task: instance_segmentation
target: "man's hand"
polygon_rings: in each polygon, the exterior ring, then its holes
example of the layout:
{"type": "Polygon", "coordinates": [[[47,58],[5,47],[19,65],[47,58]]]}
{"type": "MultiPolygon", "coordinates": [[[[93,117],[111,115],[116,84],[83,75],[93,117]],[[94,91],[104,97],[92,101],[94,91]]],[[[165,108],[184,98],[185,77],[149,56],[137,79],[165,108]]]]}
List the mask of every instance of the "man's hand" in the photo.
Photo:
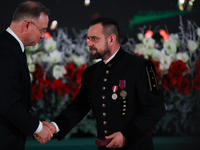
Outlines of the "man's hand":
{"type": "Polygon", "coordinates": [[[108,145],[105,147],[109,148],[113,148],[111,149],[116,148],[121,148],[126,144],[127,140],[126,139],[121,132],[116,132],[110,135],[105,137],[107,139],[112,139],[108,145]]]}
{"type": "Polygon", "coordinates": [[[53,134],[51,132],[48,127],[44,126],[43,126],[42,130],[37,134],[34,134],[35,139],[36,139],[42,144],[43,144],[50,140],[53,136],[53,134]]]}
{"type": "Polygon", "coordinates": [[[56,129],[54,125],[54,124],[44,121],[42,122],[43,124],[43,126],[47,126],[53,135],[56,131],[56,129]]]}

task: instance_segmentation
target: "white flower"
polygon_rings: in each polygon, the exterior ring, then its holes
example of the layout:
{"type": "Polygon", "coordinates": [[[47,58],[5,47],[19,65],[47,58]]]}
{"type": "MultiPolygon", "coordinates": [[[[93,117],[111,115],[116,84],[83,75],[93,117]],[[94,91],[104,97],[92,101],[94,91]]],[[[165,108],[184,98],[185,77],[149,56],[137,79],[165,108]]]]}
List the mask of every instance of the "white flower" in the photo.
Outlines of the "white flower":
{"type": "Polygon", "coordinates": [[[56,63],[61,62],[62,59],[61,55],[63,54],[57,50],[54,51],[49,54],[50,59],[49,57],[49,62],[56,63]]]}
{"type": "Polygon", "coordinates": [[[63,67],[65,66],[55,65],[53,69],[53,76],[55,79],[59,79],[59,78],[63,77],[63,75],[67,73],[66,69],[63,67]]]}
{"type": "Polygon", "coordinates": [[[29,63],[28,68],[30,72],[34,72],[35,70],[35,64],[30,64],[29,63]]]}
{"type": "Polygon", "coordinates": [[[169,41],[173,41],[177,44],[179,41],[179,37],[177,33],[175,34],[170,34],[169,37],[169,41]]]}
{"type": "Polygon", "coordinates": [[[72,62],[76,64],[78,66],[83,64],[87,62],[86,61],[82,56],[75,55],[74,54],[70,55],[70,57],[68,58],[68,62],[72,62]]]}
{"type": "Polygon", "coordinates": [[[56,41],[52,38],[48,38],[50,39],[44,39],[44,47],[46,51],[51,52],[55,50],[57,45],[56,41]]]}
{"type": "Polygon", "coordinates": [[[148,48],[150,48],[154,47],[155,41],[152,37],[148,37],[150,38],[145,37],[143,40],[143,44],[148,48]]]}
{"type": "Polygon", "coordinates": [[[200,38],[200,28],[197,28],[197,34],[200,38]]]}
{"type": "Polygon", "coordinates": [[[176,43],[173,41],[169,40],[168,42],[164,42],[163,46],[166,53],[166,54],[170,55],[171,54],[175,54],[177,50],[176,43]]]}
{"type": "Polygon", "coordinates": [[[188,56],[187,52],[182,52],[184,53],[177,53],[176,58],[176,60],[182,60],[183,62],[187,62],[189,60],[189,56],[188,56]]]}
{"type": "Polygon", "coordinates": [[[42,52],[39,52],[35,54],[31,57],[33,57],[33,62],[35,63],[39,63],[40,65],[43,60],[43,56],[46,55],[42,52]]]}
{"type": "Polygon", "coordinates": [[[187,48],[191,51],[192,51],[192,52],[196,50],[198,46],[198,43],[192,40],[188,40],[187,48]]]}
{"type": "Polygon", "coordinates": [[[145,54],[145,52],[146,50],[144,45],[142,44],[136,44],[135,51],[135,53],[140,54],[138,55],[145,54]]]}
{"type": "Polygon", "coordinates": [[[138,33],[137,36],[137,37],[141,42],[143,40],[144,36],[142,33],[138,33]]]}
{"type": "Polygon", "coordinates": [[[152,59],[156,61],[159,61],[163,56],[164,55],[162,51],[155,49],[154,48],[152,55],[152,59]]]}
{"type": "Polygon", "coordinates": [[[169,68],[171,64],[172,60],[170,56],[165,55],[164,54],[162,58],[161,58],[159,62],[160,62],[160,69],[164,72],[166,72],[169,68]]]}

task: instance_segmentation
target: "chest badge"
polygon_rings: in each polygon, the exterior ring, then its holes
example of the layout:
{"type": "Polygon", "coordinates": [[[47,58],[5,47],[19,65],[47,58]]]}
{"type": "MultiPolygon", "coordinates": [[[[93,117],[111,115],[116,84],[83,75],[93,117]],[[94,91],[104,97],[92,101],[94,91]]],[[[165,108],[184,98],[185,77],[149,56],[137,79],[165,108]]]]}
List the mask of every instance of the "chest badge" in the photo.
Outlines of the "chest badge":
{"type": "Polygon", "coordinates": [[[116,100],[118,96],[117,97],[116,91],[118,90],[118,86],[114,85],[112,88],[113,92],[112,97],[113,100],[116,100]]]}

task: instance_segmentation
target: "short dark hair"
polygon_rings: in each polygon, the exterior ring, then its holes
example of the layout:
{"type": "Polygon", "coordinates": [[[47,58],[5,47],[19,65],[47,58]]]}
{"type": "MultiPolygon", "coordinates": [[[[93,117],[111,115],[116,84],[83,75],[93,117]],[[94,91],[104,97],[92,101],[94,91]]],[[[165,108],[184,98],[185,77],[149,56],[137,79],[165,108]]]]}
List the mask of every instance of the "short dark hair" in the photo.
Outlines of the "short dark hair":
{"type": "Polygon", "coordinates": [[[39,17],[42,12],[49,16],[50,14],[49,8],[48,10],[42,3],[34,1],[26,1],[21,3],[20,3],[14,13],[12,21],[16,21],[17,22],[27,18],[39,18],[39,17]]]}
{"type": "Polygon", "coordinates": [[[116,20],[112,18],[98,18],[94,20],[93,19],[90,23],[90,26],[92,26],[96,24],[101,23],[103,27],[103,33],[105,36],[106,37],[107,37],[112,34],[114,34],[116,37],[117,42],[119,43],[119,26],[116,20]]]}

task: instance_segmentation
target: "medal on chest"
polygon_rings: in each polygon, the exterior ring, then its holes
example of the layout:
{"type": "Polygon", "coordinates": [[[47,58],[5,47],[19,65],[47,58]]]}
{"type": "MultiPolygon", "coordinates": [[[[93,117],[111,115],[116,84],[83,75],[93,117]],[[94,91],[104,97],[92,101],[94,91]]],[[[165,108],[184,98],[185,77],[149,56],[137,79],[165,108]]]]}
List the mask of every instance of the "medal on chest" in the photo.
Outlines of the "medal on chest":
{"type": "Polygon", "coordinates": [[[113,100],[116,100],[118,96],[117,97],[116,91],[118,90],[118,86],[113,86],[112,88],[113,92],[112,97],[113,100]]]}
{"type": "Polygon", "coordinates": [[[124,99],[126,98],[127,94],[127,93],[124,89],[126,86],[126,80],[120,80],[119,83],[119,87],[123,90],[120,92],[120,96],[124,99]]]}

